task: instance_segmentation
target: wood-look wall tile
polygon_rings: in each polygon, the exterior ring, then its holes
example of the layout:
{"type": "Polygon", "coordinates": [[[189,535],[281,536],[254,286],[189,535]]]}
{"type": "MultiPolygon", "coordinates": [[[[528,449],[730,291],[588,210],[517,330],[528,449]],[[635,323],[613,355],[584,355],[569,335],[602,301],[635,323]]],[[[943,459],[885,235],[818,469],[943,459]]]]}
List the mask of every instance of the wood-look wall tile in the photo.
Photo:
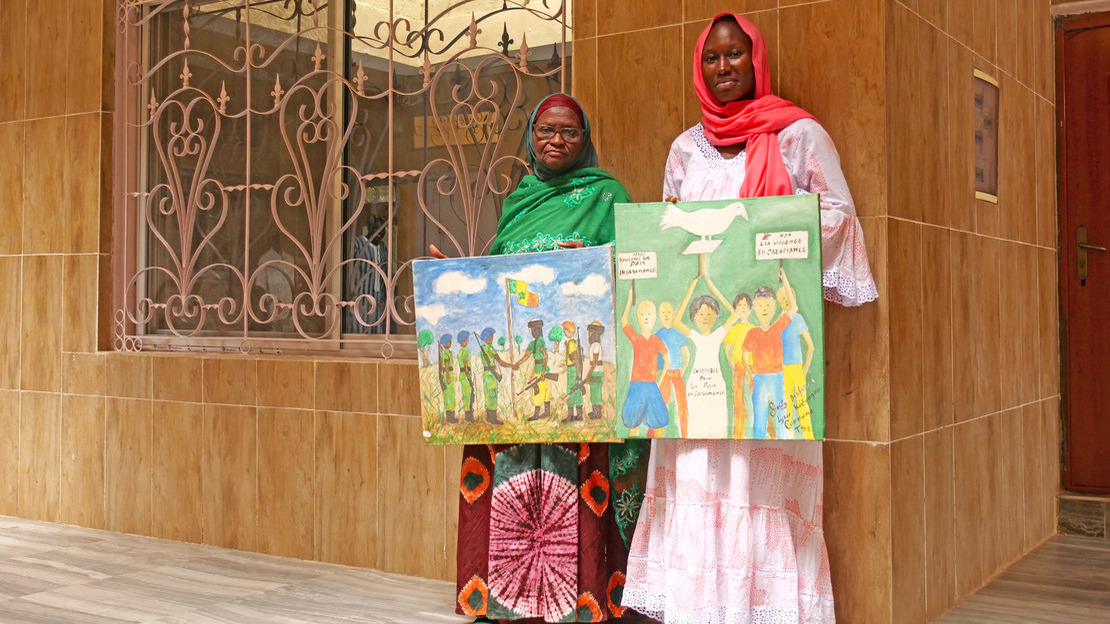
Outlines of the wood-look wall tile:
{"type": "Polygon", "coordinates": [[[98,338],[97,334],[100,321],[98,317],[98,257],[94,255],[65,255],[63,261],[63,278],[66,285],[63,291],[63,313],[65,320],[62,326],[62,350],[69,352],[92,353],[97,350],[98,338]]]}
{"type": "Polygon", "coordinates": [[[446,555],[444,506],[444,447],[424,445],[421,423],[417,418],[383,415],[378,418],[378,532],[387,538],[379,543],[378,567],[384,571],[431,578],[443,578],[446,574],[446,555]],[[409,530],[414,524],[422,528],[418,533],[409,530]]]}
{"type": "Polygon", "coordinates": [[[25,392],[21,395],[20,410],[19,451],[19,517],[52,522],[56,522],[59,503],[59,484],[61,421],[61,395],[53,393],[25,392]]]}
{"type": "Polygon", "coordinates": [[[824,488],[824,528],[832,577],[837,620],[847,622],[887,622],[891,611],[891,480],[890,445],[850,442],[828,441],[823,444],[825,481],[824,488]]]}
{"type": "Polygon", "coordinates": [[[935,27],[942,31],[946,31],[948,27],[948,13],[946,0],[913,0],[912,2],[904,1],[902,3],[908,6],[935,27]]]}
{"type": "MultiPolygon", "coordinates": [[[[995,239],[979,237],[977,241],[970,292],[966,293],[974,310],[974,341],[969,340],[958,348],[970,348],[976,350],[977,364],[974,407],[977,414],[985,414],[997,411],[1001,408],[1001,345],[1002,335],[1000,317],[1000,300],[1001,248],[1003,243],[995,239]]],[[[964,284],[955,284],[954,288],[964,287],[964,284]]]]}
{"type": "Polygon", "coordinates": [[[708,20],[721,13],[727,12],[743,14],[751,19],[753,12],[762,11],[770,11],[778,7],[778,0],[684,0],[684,10],[683,19],[688,22],[693,21],[708,20]]]}
{"type": "Polygon", "coordinates": [[[61,347],[64,316],[62,312],[62,256],[24,256],[22,266],[22,312],[20,332],[20,377],[21,387],[26,390],[57,392],[61,390],[61,347]]]}
{"type": "Polygon", "coordinates": [[[62,387],[64,392],[68,394],[81,395],[105,396],[105,363],[106,359],[103,355],[95,353],[68,353],[63,355],[62,387]]]}
{"type": "Polygon", "coordinates": [[[660,45],[660,42],[681,42],[682,27],[677,25],[598,38],[598,85],[605,85],[604,98],[599,95],[597,125],[602,143],[599,147],[602,166],[622,182],[635,202],[657,201],[661,198],[663,174],[671,140],[683,130],[682,99],[685,91],[691,88],[683,62],[684,52],[676,45],[660,45]],[[652,75],[652,106],[644,107],[639,104],[642,97],[641,76],[652,75]],[[643,135],[643,128],[651,128],[651,136],[659,138],[651,141],[629,140],[643,135]],[[637,110],[639,114],[629,115],[628,110],[637,110]]]}
{"type": "Polygon", "coordinates": [[[15,389],[20,388],[21,325],[22,301],[23,290],[22,285],[21,256],[0,256],[0,388],[15,389]]]}
{"type": "Polygon", "coordinates": [[[106,515],[105,527],[109,530],[150,536],[152,512],[151,502],[153,457],[152,438],[153,432],[152,401],[144,399],[135,399],[108,397],[106,401],[105,470],[106,515]]]}
{"type": "Polygon", "coordinates": [[[67,155],[63,170],[65,190],[64,202],[58,207],[62,217],[61,229],[63,233],[62,250],[68,253],[96,253],[99,247],[100,209],[100,186],[101,132],[102,115],[97,112],[70,116],[66,120],[65,142],[67,155]]]}
{"type": "Polygon", "coordinates": [[[868,256],[880,294],[878,301],[851,308],[825,303],[826,403],[826,437],[830,439],[882,441],[890,440],[889,317],[889,302],[886,273],[888,265],[886,218],[864,218],[861,222],[868,249],[868,256]]]}
{"type": "Polygon", "coordinates": [[[1020,4],[1022,4],[1022,0],[1010,0],[1007,4],[1007,10],[997,11],[995,15],[996,43],[997,56],[996,63],[1001,70],[1012,76],[1017,76],[1018,66],[1019,47],[1024,47],[1032,49],[1031,40],[1022,39],[1019,35],[1020,4]]]}
{"type": "Polygon", "coordinates": [[[115,397],[148,399],[152,398],[152,391],[153,357],[147,354],[123,352],[113,352],[106,355],[105,368],[105,379],[107,396],[115,397]]]}
{"type": "Polygon", "coordinates": [[[205,540],[203,513],[205,501],[203,488],[204,446],[201,432],[205,430],[202,405],[194,403],[155,401],[153,407],[152,525],[152,535],[164,539],[202,544],[205,540]]]}
{"type": "Polygon", "coordinates": [[[1043,401],[1024,406],[1021,411],[1022,425],[1022,449],[1019,457],[1023,460],[1018,467],[1023,474],[1023,485],[1024,507],[1022,511],[1025,520],[1024,525],[1023,548],[1027,550],[1034,548],[1055,532],[1055,492],[1049,493],[1046,486],[1049,481],[1050,469],[1050,461],[1053,455],[1047,444],[1052,438],[1046,426],[1045,411],[1043,401]]]}
{"type": "Polygon", "coordinates": [[[101,86],[100,90],[101,96],[100,111],[116,111],[115,92],[116,82],[114,69],[116,56],[117,20],[116,5],[106,1],[102,6],[102,16],[101,20],[102,38],[101,86]]]}
{"type": "MultiPolygon", "coordinates": [[[[0,159],[0,254],[19,254],[22,250],[23,242],[22,237],[24,154],[25,123],[19,122],[0,123],[0,147],[11,157],[0,159]]],[[[11,84],[3,80],[6,68],[9,63],[0,64],[0,84],[11,84]]],[[[0,40],[0,58],[10,58],[4,51],[6,41],[0,40]]],[[[9,98],[1,98],[0,103],[0,118],[2,118],[5,101],[9,98]]],[[[0,16],[6,12],[6,6],[0,6],[0,16]]],[[[0,18],[0,28],[9,28],[0,18]]],[[[1,40],[9,35],[5,31],[1,40]]]]}
{"type": "Polygon", "coordinates": [[[598,0],[578,0],[572,4],[573,17],[573,35],[575,47],[575,54],[579,53],[577,48],[579,41],[585,39],[595,37],[597,33],[597,6],[598,0]]]}
{"type": "Polygon", "coordinates": [[[66,117],[50,117],[26,122],[25,129],[23,183],[22,187],[23,227],[23,253],[59,253],[64,251],[64,231],[54,219],[44,218],[44,215],[63,207],[66,199],[64,177],[67,150],[57,148],[66,141],[66,117]]]}
{"type": "Polygon", "coordinates": [[[1039,397],[1050,397],[1059,395],[1060,391],[1061,367],[1060,334],[1058,301],[1060,296],[1058,278],[1058,257],[1054,249],[1041,249],[1037,251],[1038,283],[1036,296],[1038,304],[1038,353],[1041,359],[1037,364],[1039,393],[1039,397]]]}
{"type": "MultiPolygon", "coordinates": [[[[937,209],[940,216],[933,222],[967,232],[977,230],[977,204],[975,199],[974,102],[974,72],[978,59],[970,49],[952,39],[947,39],[947,50],[947,114],[948,124],[941,130],[945,139],[943,148],[947,153],[947,163],[948,169],[943,186],[945,190],[944,201],[937,209]]],[[[997,214],[993,214],[994,223],[997,227],[997,214]]]]}
{"type": "MultiPolygon", "coordinates": [[[[597,38],[576,39],[574,43],[570,89],[572,94],[578,101],[585,111],[588,118],[595,121],[598,103],[598,86],[597,73],[598,69],[597,46],[597,38]]],[[[594,143],[599,141],[598,129],[592,121],[591,133],[594,143]]]]}
{"type": "Polygon", "coordinates": [[[988,541],[992,539],[991,532],[993,527],[988,498],[988,475],[993,475],[988,458],[989,418],[979,418],[958,425],[952,429],[954,442],[953,449],[954,482],[953,497],[954,504],[955,552],[960,554],[955,559],[955,591],[957,600],[964,599],[978,588],[987,575],[989,551],[988,541]]]}
{"type": "Polygon", "coordinates": [[[778,93],[815,115],[833,139],[839,151],[842,167],[860,216],[887,215],[888,205],[886,141],[887,113],[884,107],[886,84],[884,38],[885,27],[884,10],[885,0],[833,0],[779,9],[780,73],[778,93]]]}
{"type": "Polygon", "coordinates": [[[948,0],[947,8],[948,16],[949,34],[961,43],[971,49],[991,63],[995,63],[997,14],[997,0],[978,0],[971,2],[964,0],[948,0]]]}
{"type": "Polygon", "coordinates": [[[9,516],[19,516],[18,506],[20,473],[19,458],[20,423],[20,392],[16,390],[0,390],[0,515],[9,516]]]}
{"type": "Polygon", "coordinates": [[[648,2],[637,5],[635,10],[630,10],[627,4],[618,0],[597,0],[596,8],[597,20],[597,33],[599,37],[613,34],[680,24],[683,18],[682,13],[683,8],[681,2],[648,2]]]}
{"type": "Polygon", "coordinates": [[[26,84],[27,76],[27,42],[29,31],[27,27],[28,4],[33,3],[29,0],[12,0],[0,4],[0,58],[6,59],[4,63],[0,63],[0,84],[5,85],[5,97],[0,99],[0,123],[25,119],[26,84]]]}
{"type": "Polygon", "coordinates": [[[380,377],[379,386],[381,390],[380,403],[380,413],[419,417],[421,413],[419,369],[415,363],[387,363],[379,365],[380,377]]]}
{"type": "Polygon", "coordinates": [[[1000,416],[1000,446],[996,468],[998,491],[1001,495],[1000,505],[995,514],[996,525],[1000,539],[997,558],[992,573],[992,577],[1017,561],[1025,552],[1025,525],[1027,521],[1024,502],[1024,463],[1028,460],[1023,451],[1023,410],[1019,408],[1002,412],[1000,416]]]}
{"type": "Polygon", "coordinates": [[[1036,0],[1037,6],[1034,10],[1034,17],[1036,25],[1033,47],[1035,51],[1034,89],[1038,95],[1051,103],[1055,102],[1056,79],[1055,74],[1056,66],[1054,17],[1051,16],[1049,3],[1045,0],[1036,0]]]}
{"type": "Polygon", "coordinates": [[[100,110],[102,81],[101,72],[113,72],[113,65],[103,65],[104,32],[102,3],[94,2],[68,2],[67,7],[67,15],[69,23],[66,57],[67,64],[64,94],[66,102],[66,112],[70,114],[100,110]]]}
{"type": "Polygon", "coordinates": [[[952,256],[951,235],[948,229],[928,226],[922,226],[922,264],[924,301],[922,357],[923,361],[923,381],[922,386],[924,421],[924,430],[929,431],[953,422],[955,405],[953,397],[953,332],[952,256]]]}
{"type": "Polygon", "coordinates": [[[953,444],[952,428],[945,428],[926,433],[924,437],[925,493],[925,563],[926,619],[932,623],[955,604],[956,597],[955,588],[956,570],[955,537],[953,444]]]}
{"type": "Polygon", "coordinates": [[[975,378],[978,366],[974,343],[956,340],[955,337],[971,336],[976,324],[975,315],[979,313],[975,306],[982,298],[972,296],[973,261],[978,237],[964,232],[951,232],[951,248],[952,268],[951,275],[952,311],[954,403],[956,407],[954,415],[956,422],[967,420],[978,414],[975,405],[975,378]]]}
{"type": "Polygon", "coordinates": [[[931,139],[937,130],[947,127],[946,90],[937,86],[945,83],[948,69],[946,59],[948,40],[941,32],[901,4],[893,3],[888,51],[890,58],[886,65],[889,98],[890,172],[890,200],[889,211],[892,216],[949,226],[943,206],[946,184],[947,146],[931,139]]]}
{"type": "Polygon", "coordinates": [[[999,204],[1003,214],[1003,237],[1032,244],[1037,240],[1037,185],[1035,163],[1036,154],[1035,143],[1035,95],[1027,88],[1009,76],[1005,74],[1001,82],[999,128],[999,204]]]}
{"type": "Polygon", "coordinates": [[[892,607],[898,622],[908,624],[924,624],[928,621],[926,617],[926,565],[927,559],[924,439],[921,435],[894,442],[890,445],[891,482],[891,524],[892,552],[891,567],[892,607]]]}
{"type": "Polygon", "coordinates": [[[245,406],[255,406],[257,399],[257,360],[239,357],[227,357],[225,358],[207,358],[203,360],[202,382],[204,402],[245,406]]]}
{"type": "Polygon", "coordinates": [[[203,398],[202,381],[202,359],[196,356],[175,354],[173,355],[161,355],[152,357],[153,395],[154,400],[171,401],[201,402],[203,398]]]}
{"type": "MultiPolygon", "coordinates": [[[[1048,461],[1044,469],[1045,485],[1042,495],[1055,503],[1061,490],[1061,463],[1060,450],[1063,426],[1061,421],[1060,404],[1060,397],[1053,397],[1042,402],[1045,437],[1045,453],[1048,461]]],[[[1051,516],[1054,520],[1058,515],[1054,509],[1051,516]]]]}
{"type": "Polygon", "coordinates": [[[62,396],[60,458],[60,498],[58,522],[92,528],[105,528],[105,491],[104,482],[105,460],[105,399],[101,396],[62,396]]]}
{"type": "MultiPolygon", "coordinates": [[[[99,240],[98,251],[102,254],[110,254],[113,249],[113,239],[114,233],[113,226],[114,210],[109,207],[114,206],[114,171],[113,150],[114,139],[113,116],[110,112],[102,114],[100,146],[101,144],[100,165],[100,193],[99,204],[105,209],[99,210],[99,240]]],[[[113,282],[109,279],[101,282],[106,285],[113,282]]],[[[110,301],[112,297],[103,297],[102,301],[110,301]]],[[[115,91],[113,86],[109,91],[115,91]]]]}
{"type": "Polygon", "coordinates": [[[888,283],[890,318],[890,404],[891,416],[890,435],[893,440],[920,433],[923,429],[923,350],[926,337],[923,332],[925,311],[922,273],[929,268],[923,264],[922,226],[916,223],[895,219],[889,219],[889,264],[888,283]]]}
{"type": "Polygon", "coordinates": [[[461,483],[461,468],[463,460],[463,446],[453,445],[444,447],[444,461],[445,487],[444,491],[445,535],[445,545],[447,565],[443,579],[453,582],[457,580],[458,525],[461,483]]]}
{"type": "MultiPolygon", "coordinates": [[[[686,87],[683,91],[683,128],[689,128],[701,122],[701,113],[700,102],[691,82],[693,69],[693,57],[696,43],[701,34],[710,23],[711,18],[720,12],[737,10],[724,8],[691,22],[689,14],[683,28],[682,48],[683,52],[682,69],[686,87]]],[[[763,35],[767,48],[773,89],[778,87],[779,65],[779,20],[777,11],[766,11],[745,15],[749,20],[753,22],[763,35]]],[[[706,0],[708,4],[719,0],[706,0]]]]}
{"type": "Polygon", "coordinates": [[[1053,105],[1038,97],[1034,99],[1035,103],[1034,130],[1035,171],[1036,217],[1037,225],[1036,244],[1045,247],[1056,247],[1058,239],[1057,218],[1057,177],[1056,110],[1053,105]]]}
{"type": "Polygon", "coordinates": [[[312,409],[315,399],[314,362],[310,360],[276,359],[264,359],[258,361],[258,397],[257,401],[259,406],[299,408],[312,409]]]}
{"type": "Polygon", "coordinates": [[[316,407],[323,410],[356,412],[377,412],[379,407],[378,364],[364,361],[318,361],[316,365],[316,407]]]}
{"type": "Polygon", "coordinates": [[[1038,369],[1045,364],[1045,359],[1039,356],[1039,311],[1038,290],[1035,285],[1038,278],[1037,249],[1028,245],[1002,242],[1002,265],[1012,278],[1000,280],[1000,291],[1001,371],[1001,395],[1003,408],[1025,404],[1041,398],[1038,391],[1039,373],[1038,369]]]}
{"type": "MultiPolygon", "coordinates": [[[[30,117],[48,117],[64,114],[66,110],[65,90],[67,73],[67,43],[71,27],[69,19],[68,4],[67,0],[40,0],[27,3],[26,27],[26,38],[27,52],[25,58],[26,114],[30,117]]],[[[56,149],[57,144],[51,144],[49,148],[59,152],[65,151],[56,149]]]]}
{"type": "Polygon", "coordinates": [[[379,540],[377,510],[377,489],[376,416],[368,414],[325,412],[316,412],[315,426],[316,454],[316,560],[365,567],[377,567],[379,540]]]}
{"type": "Polygon", "coordinates": [[[314,413],[310,410],[259,408],[258,414],[259,492],[258,529],[258,551],[274,555],[310,560],[314,555],[315,510],[314,465],[314,413]]]}
{"type": "MultiPolygon", "coordinates": [[[[257,542],[257,510],[258,506],[257,469],[257,409],[253,407],[204,404],[203,490],[204,504],[204,537],[207,544],[242,550],[255,550],[257,542]]],[[[207,377],[208,364],[206,360],[205,371],[207,377]]]]}

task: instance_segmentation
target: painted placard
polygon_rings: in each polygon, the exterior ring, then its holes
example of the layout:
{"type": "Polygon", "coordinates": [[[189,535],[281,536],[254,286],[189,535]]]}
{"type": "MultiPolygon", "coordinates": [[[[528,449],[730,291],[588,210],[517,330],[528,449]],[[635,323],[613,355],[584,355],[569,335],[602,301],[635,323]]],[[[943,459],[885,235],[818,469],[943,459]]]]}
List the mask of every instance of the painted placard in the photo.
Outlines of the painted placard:
{"type": "Polygon", "coordinates": [[[611,246],[525,254],[417,261],[413,264],[422,416],[425,439],[431,444],[610,441],[614,439],[616,370],[613,325],[613,258],[611,246]]]}
{"type": "Polygon", "coordinates": [[[619,270],[616,282],[617,386],[617,436],[720,439],[824,439],[823,311],[819,205],[816,194],[739,200],[616,205],[617,258],[654,255],[654,271],[650,277],[619,270]]]}

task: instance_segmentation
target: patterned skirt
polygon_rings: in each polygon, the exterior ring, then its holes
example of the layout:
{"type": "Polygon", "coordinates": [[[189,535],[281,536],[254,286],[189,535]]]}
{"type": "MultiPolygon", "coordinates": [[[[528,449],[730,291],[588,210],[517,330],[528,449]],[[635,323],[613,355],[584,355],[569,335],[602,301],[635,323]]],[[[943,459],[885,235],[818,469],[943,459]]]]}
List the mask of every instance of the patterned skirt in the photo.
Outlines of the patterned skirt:
{"type": "Polygon", "coordinates": [[[669,624],[832,624],[835,619],[830,574],[822,526],[822,443],[807,441],[656,440],[652,446],[646,493],[630,554],[623,605],[669,624]]]}
{"type": "Polygon", "coordinates": [[[628,552],[644,491],[649,446],[644,440],[616,444],[560,444],[470,445],[465,448],[460,487],[457,613],[515,621],[594,622],[617,620],[627,611],[621,606],[628,552]]]}

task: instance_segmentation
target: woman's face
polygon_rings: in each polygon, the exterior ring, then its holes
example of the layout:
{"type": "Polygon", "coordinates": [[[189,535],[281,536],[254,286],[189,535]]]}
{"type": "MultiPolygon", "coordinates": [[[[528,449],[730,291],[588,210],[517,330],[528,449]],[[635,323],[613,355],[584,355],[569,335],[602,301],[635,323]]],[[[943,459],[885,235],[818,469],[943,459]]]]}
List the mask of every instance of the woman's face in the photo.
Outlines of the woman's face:
{"type": "Polygon", "coordinates": [[[532,128],[534,149],[538,160],[551,170],[561,172],[577,159],[584,146],[584,129],[576,114],[569,108],[558,106],[543,111],[536,119],[532,128]],[[563,135],[565,129],[567,134],[574,135],[574,140],[568,141],[563,135]],[[551,133],[549,137],[541,138],[545,133],[551,133]]]}
{"type": "Polygon", "coordinates": [[[695,324],[699,331],[703,334],[707,334],[712,331],[713,326],[719,315],[708,305],[703,305],[696,311],[694,316],[695,324]]]}
{"type": "Polygon", "coordinates": [[[722,104],[754,97],[756,84],[752,56],[752,41],[734,21],[722,20],[714,24],[705,42],[702,52],[701,64],[704,82],[710,93],[722,104]]]}

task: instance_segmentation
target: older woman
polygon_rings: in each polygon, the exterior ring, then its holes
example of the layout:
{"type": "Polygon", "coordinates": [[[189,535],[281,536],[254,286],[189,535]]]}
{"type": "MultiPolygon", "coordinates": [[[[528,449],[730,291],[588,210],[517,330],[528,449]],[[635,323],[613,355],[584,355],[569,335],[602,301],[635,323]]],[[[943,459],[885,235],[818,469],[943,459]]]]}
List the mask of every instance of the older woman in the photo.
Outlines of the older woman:
{"type": "MultiPolygon", "coordinates": [[[[647,445],[632,441],[625,444],[533,444],[466,447],[460,485],[457,612],[484,620],[586,622],[618,620],[625,610],[620,603],[628,545],[634,529],[645,478],[647,445]]],[[[613,203],[630,201],[624,186],[599,167],[588,120],[575,99],[557,93],[544,99],[531,114],[526,142],[528,162],[534,173],[523,178],[517,189],[506,198],[491,254],[508,254],[611,243],[614,236],[613,203]]]]}
{"type": "MultiPolygon", "coordinates": [[[[819,441],[761,441],[655,440],[652,447],[646,494],[631,551],[623,604],[664,621],[688,623],[769,622],[833,623],[832,591],[822,525],[822,450],[819,441]]],[[[727,13],[718,15],[699,37],[694,54],[694,86],[701,103],[702,122],[680,135],[673,143],[666,166],[663,196],[685,201],[812,193],[820,193],[824,299],[844,305],[859,305],[878,297],[866,258],[862,234],[832,140],[810,114],[772,94],[765,42],[753,24],[742,17],[727,13]]]]}

